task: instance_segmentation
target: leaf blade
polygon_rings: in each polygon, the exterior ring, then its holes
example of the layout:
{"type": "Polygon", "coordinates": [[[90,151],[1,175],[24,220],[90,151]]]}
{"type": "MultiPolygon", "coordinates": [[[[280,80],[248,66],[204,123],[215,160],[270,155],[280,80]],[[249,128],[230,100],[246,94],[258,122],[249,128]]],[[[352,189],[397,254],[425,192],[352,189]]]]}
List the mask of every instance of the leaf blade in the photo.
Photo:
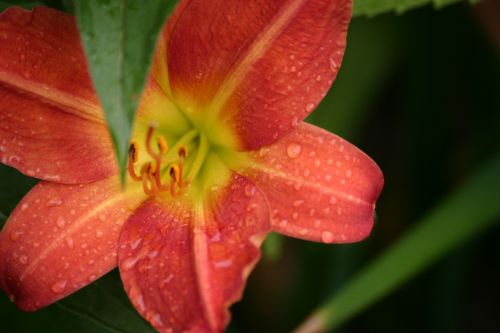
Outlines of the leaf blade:
{"type": "MultiPolygon", "coordinates": [[[[432,4],[434,7],[439,8],[449,4],[467,1],[467,0],[358,0],[354,2],[353,16],[372,16],[388,12],[393,12],[402,13],[426,5],[432,4]]],[[[476,3],[480,0],[468,0],[469,3],[476,3]]]]}
{"type": "Polygon", "coordinates": [[[115,146],[116,157],[120,167],[120,174],[123,181],[128,145],[136,110],[150,66],[157,36],[161,30],[167,16],[174,8],[176,1],[170,0],[151,0],[146,2],[138,0],[107,1],[103,0],[90,0],[86,1],[74,1],[75,12],[94,85],[102,105],[115,146]]]}
{"type": "Polygon", "coordinates": [[[294,333],[302,333],[322,332],[337,327],[386,295],[401,285],[410,278],[429,266],[450,251],[495,223],[500,216],[500,207],[497,199],[500,193],[500,154],[474,176],[474,177],[428,215],[411,231],[352,279],[348,284],[316,310],[294,333]]]}

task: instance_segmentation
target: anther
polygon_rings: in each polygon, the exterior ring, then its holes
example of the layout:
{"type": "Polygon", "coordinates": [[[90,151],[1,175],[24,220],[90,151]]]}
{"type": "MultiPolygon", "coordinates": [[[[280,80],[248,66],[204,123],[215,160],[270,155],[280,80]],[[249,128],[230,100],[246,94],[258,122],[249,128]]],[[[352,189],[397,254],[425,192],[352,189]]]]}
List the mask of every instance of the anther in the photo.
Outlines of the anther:
{"type": "Polygon", "coordinates": [[[134,165],[136,161],[137,163],[138,157],[138,145],[136,142],[132,142],[129,148],[128,155],[128,170],[129,174],[133,180],[139,181],[141,180],[141,176],[136,174],[135,172],[134,165]]]}
{"type": "Polygon", "coordinates": [[[179,177],[179,167],[175,165],[170,168],[169,173],[171,179],[170,180],[170,191],[172,196],[175,197],[177,193],[176,192],[175,185],[178,184],[180,178],[179,177]]]}
{"type": "Polygon", "coordinates": [[[164,137],[160,135],[161,136],[157,136],[157,143],[158,149],[160,153],[161,154],[166,153],[168,150],[168,145],[164,137]]]}

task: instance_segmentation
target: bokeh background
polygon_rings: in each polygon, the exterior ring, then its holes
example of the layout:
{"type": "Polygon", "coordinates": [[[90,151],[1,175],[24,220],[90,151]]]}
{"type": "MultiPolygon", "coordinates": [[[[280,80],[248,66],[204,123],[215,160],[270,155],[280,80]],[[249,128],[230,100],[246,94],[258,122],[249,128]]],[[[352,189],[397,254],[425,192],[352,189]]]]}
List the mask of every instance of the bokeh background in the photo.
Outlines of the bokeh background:
{"type": "MultiPolygon", "coordinates": [[[[385,175],[386,184],[377,207],[377,221],[372,236],[362,243],[347,245],[331,245],[317,244],[273,235],[265,244],[263,259],[250,277],[243,301],[234,306],[229,332],[290,332],[317,307],[349,283],[350,279],[415,227],[427,213],[438,207],[478,170],[500,153],[500,1],[490,0],[474,6],[462,2],[437,10],[428,5],[399,15],[393,13],[353,19],[348,36],[348,45],[342,68],[330,93],[308,121],[341,135],[364,150],[379,164],[385,175]]],[[[474,235],[431,265],[416,274],[333,331],[343,332],[500,332],[500,262],[499,257],[500,223],[492,223],[482,232],[474,235]]],[[[5,294],[0,294],[0,332],[125,332],[119,327],[128,327],[127,332],[153,332],[128,303],[116,271],[67,299],[35,313],[23,313],[11,304],[5,294]]],[[[0,164],[0,220],[2,224],[17,202],[36,182],[0,164]]],[[[500,189],[495,193],[500,206],[500,189]]],[[[409,263],[401,260],[401,268],[409,263]]]]}

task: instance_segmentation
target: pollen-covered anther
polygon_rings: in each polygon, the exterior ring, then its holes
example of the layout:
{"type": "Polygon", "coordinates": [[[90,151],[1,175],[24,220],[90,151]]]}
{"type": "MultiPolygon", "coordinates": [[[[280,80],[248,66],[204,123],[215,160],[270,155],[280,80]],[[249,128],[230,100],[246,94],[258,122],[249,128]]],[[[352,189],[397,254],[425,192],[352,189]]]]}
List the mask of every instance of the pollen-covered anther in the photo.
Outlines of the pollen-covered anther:
{"type": "Polygon", "coordinates": [[[138,160],[139,148],[137,142],[132,142],[130,145],[128,153],[128,170],[129,174],[133,180],[139,181],[142,179],[140,175],[137,175],[135,172],[134,165],[137,161],[138,160]]]}
{"type": "Polygon", "coordinates": [[[176,189],[176,185],[180,183],[179,182],[181,179],[180,170],[179,166],[175,165],[173,166],[171,166],[169,171],[170,179],[170,192],[173,197],[175,197],[177,194],[176,189]]]}

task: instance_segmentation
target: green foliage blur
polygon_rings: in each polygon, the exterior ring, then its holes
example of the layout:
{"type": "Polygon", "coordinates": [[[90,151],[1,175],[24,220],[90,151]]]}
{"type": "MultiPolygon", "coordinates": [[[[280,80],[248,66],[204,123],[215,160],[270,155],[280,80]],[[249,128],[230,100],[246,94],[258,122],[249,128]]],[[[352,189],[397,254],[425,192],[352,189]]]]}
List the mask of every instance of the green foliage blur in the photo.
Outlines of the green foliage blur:
{"type": "MultiPolygon", "coordinates": [[[[328,96],[308,120],[342,136],[362,149],[376,161],[384,172],[386,185],[377,207],[377,221],[372,236],[362,243],[347,245],[326,245],[275,236],[265,246],[264,257],[251,276],[243,300],[232,308],[233,318],[228,331],[233,333],[256,332],[268,333],[290,332],[308,316],[310,312],[341,289],[357,271],[364,267],[408,231],[425,214],[456,191],[481,166],[500,153],[500,26],[491,22],[492,10],[500,18],[500,7],[496,1],[485,1],[475,6],[462,3],[436,10],[429,6],[410,11],[401,16],[391,13],[369,18],[357,17],[353,19],[348,36],[348,45],[342,68],[328,96]]],[[[406,284],[338,328],[334,332],[500,332],[500,262],[499,258],[500,222],[457,249],[431,267],[410,279],[406,284]]],[[[36,313],[25,313],[17,310],[4,294],[0,295],[0,332],[98,332],[154,332],[132,308],[122,289],[116,270],[97,282],[62,301],[36,313]]],[[[35,182],[10,168],[0,165],[0,225],[35,182]]]]}

